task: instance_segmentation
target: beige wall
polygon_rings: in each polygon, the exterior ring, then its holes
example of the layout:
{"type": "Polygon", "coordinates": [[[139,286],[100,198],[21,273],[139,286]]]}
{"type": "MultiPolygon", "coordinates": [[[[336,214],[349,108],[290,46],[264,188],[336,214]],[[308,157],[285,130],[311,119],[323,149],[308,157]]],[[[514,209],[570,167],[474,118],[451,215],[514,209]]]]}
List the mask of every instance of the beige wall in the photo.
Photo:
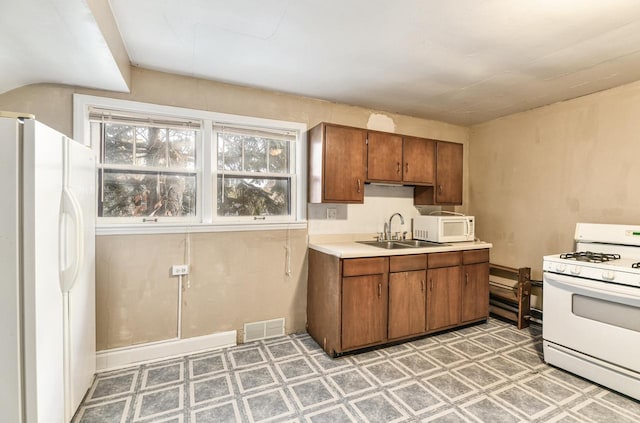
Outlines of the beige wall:
{"type": "MultiPolygon", "coordinates": [[[[172,338],[177,334],[177,280],[169,276],[170,266],[190,259],[192,270],[183,292],[183,338],[236,329],[242,339],[242,323],[285,317],[288,332],[303,330],[306,322],[306,230],[284,231],[159,235],[97,236],[97,345],[100,350],[172,338]],[[284,247],[288,237],[291,244],[292,258],[292,276],[284,275],[284,247]],[[190,256],[186,257],[186,240],[190,243],[190,256]]],[[[34,113],[37,119],[72,137],[72,94],[78,93],[242,115],[306,123],[310,127],[322,121],[366,128],[373,123],[382,121],[398,133],[461,142],[468,148],[468,129],[455,125],[394,114],[387,114],[357,107],[135,68],[131,68],[131,93],[117,93],[46,84],[28,86],[0,95],[0,109],[34,113]]],[[[464,197],[468,198],[467,182],[464,197]]]]}
{"type": "Polygon", "coordinates": [[[618,223],[640,224],[640,198],[637,187],[640,175],[640,81],[625,86],[476,125],[471,128],[469,163],[469,212],[477,217],[477,234],[494,245],[491,255],[492,262],[512,266],[530,266],[533,270],[532,278],[541,279],[542,256],[572,250],[575,222],[618,223]]]}
{"type": "Polygon", "coordinates": [[[97,349],[102,350],[177,337],[178,293],[178,278],[169,275],[172,264],[190,263],[190,274],[183,279],[182,337],[186,338],[237,329],[241,341],[243,324],[247,323],[284,317],[288,333],[305,330],[306,320],[306,230],[279,230],[271,231],[204,233],[123,236],[98,236],[96,248],[97,302],[97,349]],[[286,246],[291,250],[290,273],[287,274],[286,246]]]}

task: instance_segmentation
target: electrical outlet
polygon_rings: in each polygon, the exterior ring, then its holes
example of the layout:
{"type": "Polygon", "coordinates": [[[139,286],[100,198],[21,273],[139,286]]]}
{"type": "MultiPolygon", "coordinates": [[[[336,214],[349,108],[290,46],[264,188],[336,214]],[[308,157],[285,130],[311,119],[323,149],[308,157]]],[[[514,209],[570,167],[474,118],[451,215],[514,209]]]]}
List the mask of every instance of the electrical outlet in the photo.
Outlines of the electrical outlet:
{"type": "Polygon", "coordinates": [[[335,208],[327,208],[326,211],[326,216],[328,220],[336,220],[337,216],[337,209],[335,208]]]}
{"type": "Polygon", "coordinates": [[[176,276],[187,275],[189,272],[189,266],[185,264],[183,265],[173,265],[171,269],[172,275],[172,276],[176,276]]]}

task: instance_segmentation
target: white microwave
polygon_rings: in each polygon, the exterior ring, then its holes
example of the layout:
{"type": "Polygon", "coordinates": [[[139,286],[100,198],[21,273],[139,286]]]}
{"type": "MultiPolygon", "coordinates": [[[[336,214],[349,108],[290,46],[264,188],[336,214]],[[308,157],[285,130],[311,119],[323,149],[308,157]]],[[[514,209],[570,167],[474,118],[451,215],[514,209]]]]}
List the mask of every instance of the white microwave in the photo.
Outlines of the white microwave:
{"type": "Polygon", "coordinates": [[[468,216],[448,215],[446,216],[425,215],[423,216],[418,216],[413,219],[413,239],[423,240],[440,243],[469,241],[473,241],[475,236],[474,231],[474,216],[468,216]]]}

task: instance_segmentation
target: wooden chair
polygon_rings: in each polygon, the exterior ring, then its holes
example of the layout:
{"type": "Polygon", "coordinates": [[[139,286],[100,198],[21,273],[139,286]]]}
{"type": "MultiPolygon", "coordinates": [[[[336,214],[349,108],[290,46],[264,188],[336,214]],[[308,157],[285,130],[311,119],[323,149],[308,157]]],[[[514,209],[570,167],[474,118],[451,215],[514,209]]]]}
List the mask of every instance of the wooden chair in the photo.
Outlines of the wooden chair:
{"type": "Polygon", "coordinates": [[[514,321],[520,330],[529,326],[531,285],[530,276],[531,269],[528,267],[514,268],[490,263],[490,313],[497,315],[509,320],[514,321]]]}

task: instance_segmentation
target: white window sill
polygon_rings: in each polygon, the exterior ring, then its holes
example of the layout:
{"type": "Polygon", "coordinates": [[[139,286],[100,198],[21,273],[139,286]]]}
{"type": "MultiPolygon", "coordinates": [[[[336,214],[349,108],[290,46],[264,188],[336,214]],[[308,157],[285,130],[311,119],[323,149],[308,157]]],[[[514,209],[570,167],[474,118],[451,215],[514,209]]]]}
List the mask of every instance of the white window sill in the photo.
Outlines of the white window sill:
{"type": "Polygon", "coordinates": [[[298,229],[307,229],[307,221],[296,221],[294,222],[228,223],[208,224],[192,223],[188,224],[168,223],[126,224],[105,224],[96,226],[96,236],[111,235],[129,235],[152,234],[196,233],[231,232],[258,231],[298,229]]]}

